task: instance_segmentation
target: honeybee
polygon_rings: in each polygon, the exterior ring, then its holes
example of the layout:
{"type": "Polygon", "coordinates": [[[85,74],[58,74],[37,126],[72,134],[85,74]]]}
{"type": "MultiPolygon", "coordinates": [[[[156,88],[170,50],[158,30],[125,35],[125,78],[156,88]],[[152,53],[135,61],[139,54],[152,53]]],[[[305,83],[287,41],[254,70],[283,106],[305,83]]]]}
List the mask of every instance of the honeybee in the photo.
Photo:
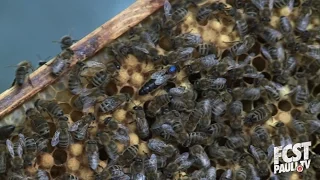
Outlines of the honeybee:
{"type": "Polygon", "coordinates": [[[0,146],[0,174],[2,174],[6,172],[7,168],[7,149],[5,145],[1,143],[0,146]]]}
{"type": "Polygon", "coordinates": [[[255,38],[253,36],[249,35],[245,36],[241,42],[238,42],[233,45],[230,49],[231,54],[235,57],[246,53],[252,48],[255,43],[255,38]]]}
{"type": "Polygon", "coordinates": [[[310,114],[315,114],[319,112],[320,110],[320,104],[319,97],[315,98],[317,99],[312,100],[308,103],[308,107],[306,108],[306,112],[310,114]]]}
{"type": "MultiPolygon", "coordinates": [[[[166,56],[165,60],[163,62],[164,65],[173,64],[181,64],[187,61],[192,59],[193,57],[194,48],[192,47],[188,47],[182,48],[184,47],[180,47],[174,51],[170,51],[166,56]]],[[[175,66],[175,71],[180,71],[179,67],[177,66],[175,66]]],[[[174,66],[170,66],[171,69],[174,66]]]]}
{"type": "Polygon", "coordinates": [[[136,122],[137,129],[137,133],[140,139],[145,139],[149,137],[150,136],[149,125],[147,121],[146,116],[144,110],[142,106],[135,106],[133,107],[134,113],[134,119],[136,122]]]}
{"type": "Polygon", "coordinates": [[[246,142],[245,138],[238,135],[233,135],[235,136],[230,136],[228,137],[225,145],[226,147],[231,149],[234,150],[238,149],[239,148],[244,148],[242,147],[246,146],[246,142]]]}
{"type": "Polygon", "coordinates": [[[290,13],[294,7],[295,1],[293,0],[274,0],[274,3],[273,4],[275,8],[281,8],[287,6],[289,7],[290,13]]]}
{"type": "Polygon", "coordinates": [[[211,124],[210,126],[207,130],[208,133],[211,133],[211,135],[213,138],[217,138],[225,136],[228,136],[229,135],[231,131],[230,127],[226,125],[223,123],[213,123],[215,124],[211,124]]]}
{"type": "Polygon", "coordinates": [[[168,164],[164,171],[167,176],[171,176],[173,173],[181,171],[186,170],[193,164],[193,160],[188,152],[184,152],[184,153],[178,155],[173,161],[168,164]]]}
{"type": "Polygon", "coordinates": [[[35,108],[31,108],[27,110],[26,113],[27,118],[31,120],[31,123],[33,131],[37,133],[41,136],[48,139],[50,131],[49,126],[46,119],[42,116],[40,112],[38,112],[35,108]]]}
{"type": "Polygon", "coordinates": [[[304,80],[304,78],[300,79],[300,77],[298,81],[299,84],[286,95],[288,95],[292,96],[292,103],[297,106],[300,106],[304,104],[309,98],[309,92],[308,88],[305,83],[304,80]]]}
{"type": "Polygon", "coordinates": [[[233,174],[231,169],[227,169],[227,170],[223,172],[220,178],[220,180],[228,180],[232,179],[232,176],[233,174]]]}
{"type": "Polygon", "coordinates": [[[117,120],[112,117],[107,117],[106,119],[105,117],[104,124],[105,125],[106,125],[107,130],[112,131],[117,130],[119,126],[119,124],[117,120]]]}
{"type": "Polygon", "coordinates": [[[300,14],[295,23],[295,30],[298,34],[301,33],[305,32],[310,22],[312,14],[312,10],[309,8],[302,8],[300,12],[300,14]]]}
{"type": "Polygon", "coordinates": [[[196,128],[200,120],[203,116],[202,110],[198,108],[194,108],[196,109],[193,109],[190,113],[188,118],[185,124],[185,130],[188,132],[193,132],[196,128]]]}
{"type": "Polygon", "coordinates": [[[130,180],[130,177],[123,172],[123,170],[122,166],[117,165],[113,165],[105,167],[101,173],[96,175],[95,179],[98,180],[113,179],[126,180],[130,180]]]}
{"type": "Polygon", "coordinates": [[[271,143],[271,139],[270,138],[269,133],[263,126],[259,125],[254,128],[254,131],[252,135],[252,144],[256,146],[264,149],[265,145],[267,145],[271,143]]]}
{"type": "Polygon", "coordinates": [[[171,157],[175,154],[177,150],[173,145],[165,143],[164,141],[157,139],[150,139],[148,142],[148,146],[150,150],[151,150],[157,154],[162,156],[171,157]]]}
{"type": "Polygon", "coordinates": [[[235,179],[238,180],[243,180],[247,179],[247,168],[243,167],[240,167],[240,168],[236,170],[235,175],[235,179]]]}
{"type": "Polygon", "coordinates": [[[92,122],[95,120],[95,116],[91,113],[87,113],[89,114],[83,115],[81,119],[73,124],[70,128],[74,133],[74,139],[80,141],[84,140],[87,134],[87,130],[92,122]]]}
{"type": "Polygon", "coordinates": [[[3,140],[4,140],[10,137],[10,136],[13,132],[15,130],[15,126],[13,125],[3,125],[5,126],[1,126],[0,129],[0,141],[3,140]]]}
{"type": "Polygon", "coordinates": [[[48,115],[50,115],[56,118],[62,117],[64,114],[63,110],[62,109],[57,103],[56,101],[52,100],[47,100],[37,99],[34,104],[35,106],[39,111],[44,110],[50,114],[48,115]]]}
{"type": "Polygon", "coordinates": [[[119,93],[121,94],[106,97],[96,106],[98,106],[98,110],[103,113],[109,113],[114,111],[118,108],[122,106],[131,99],[130,94],[124,93],[119,93]]]}
{"type": "Polygon", "coordinates": [[[34,139],[37,145],[37,148],[38,152],[42,151],[46,151],[47,149],[47,147],[49,140],[46,138],[41,137],[39,134],[33,134],[32,137],[32,139],[34,139]]]}
{"type": "Polygon", "coordinates": [[[122,153],[119,157],[118,161],[120,165],[121,164],[124,165],[129,164],[137,157],[138,153],[138,149],[139,145],[131,145],[127,147],[122,153]]]}
{"type": "Polygon", "coordinates": [[[203,132],[190,132],[192,133],[188,133],[188,135],[184,142],[182,142],[182,146],[187,147],[189,147],[197,144],[204,145],[210,144],[212,140],[209,135],[203,132]]]}
{"type": "Polygon", "coordinates": [[[178,8],[174,9],[172,9],[172,7],[169,1],[167,0],[164,3],[164,9],[165,21],[163,25],[163,29],[167,32],[169,31],[170,32],[179,24],[185,19],[188,12],[187,7],[186,9],[185,5],[179,6],[178,8]]]}
{"type": "Polygon", "coordinates": [[[105,151],[110,159],[112,160],[116,160],[119,156],[118,152],[117,145],[115,142],[107,132],[98,132],[97,134],[98,142],[104,146],[105,151]]]}
{"type": "Polygon", "coordinates": [[[97,100],[98,99],[94,97],[93,94],[89,94],[89,95],[85,93],[81,93],[83,94],[77,95],[79,96],[75,98],[73,102],[73,106],[75,109],[83,111],[87,109],[95,104],[97,100]]]}
{"type": "Polygon", "coordinates": [[[23,61],[21,62],[16,66],[18,66],[15,72],[15,78],[12,84],[13,87],[16,84],[20,87],[24,84],[26,77],[28,78],[28,81],[31,86],[33,86],[33,85],[29,76],[27,77],[27,73],[28,74],[30,70],[33,71],[33,67],[31,63],[32,62],[27,61],[23,61]]]}
{"type": "Polygon", "coordinates": [[[59,56],[57,56],[51,66],[52,71],[51,72],[52,75],[55,76],[59,76],[64,71],[67,66],[69,66],[69,63],[67,59],[63,59],[59,56]]]}
{"type": "Polygon", "coordinates": [[[297,119],[298,118],[296,115],[294,118],[293,116],[292,122],[293,128],[295,131],[297,135],[297,138],[298,142],[305,142],[309,140],[309,135],[307,133],[307,127],[305,122],[297,119]]]}
{"type": "Polygon", "coordinates": [[[62,50],[64,50],[72,46],[72,44],[73,44],[79,40],[75,40],[69,35],[64,35],[66,36],[62,36],[59,41],[54,41],[52,42],[56,42],[60,44],[61,51],[62,50]]]}
{"type": "Polygon", "coordinates": [[[243,93],[242,96],[241,100],[242,99],[243,100],[247,100],[254,101],[259,99],[261,95],[261,89],[258,87],[254,87],[250,88],[245,88],[242,93],[243,93]]]}
{"type": "Polygon", "coordinates": [[[256,28],[258,29],[260,33],[259,32],[259,36],[269,44],[275,44],[283,38],[282,32],[281,34],[278,30],[277,30],[270,27],[267,27],[265,26],[261,28],[256,28]]]}
{"type": "Polygon", "coordinates": [[[233,101],[229,104],[228,109],[229,113],[233,116],[237,116],[241,115],[241,114],[243,110],[243,103],[239,100],[235,100],[233,101]]]}
{"type": "Polygon", "coordinates": [[[184,67],[185,70],[188,75],[198,73],[201,71],[206,70],[208,70],[219,64],[219,62],[218,58],[215,54],[211,54],[203,57],[201,57],[197,59],[195,59],[193,63],[189,64],[184,67]]]}
{"type": "Polygon", "coordinates": [[[270,62],[271,64],[274,61],[280,61],[280,62],[284,61],[285,57],[285,51],[283,47],[280,43],[278,43],[273,46],[271,45],[265,45],[261,47],[261,51],[262,53],[270,62]]]}
{"type": "Polygon", "coordinates": [[[289,132],[287,128],[284,123],[279,121],[280,122],[278,122],[273,126],[271,127],[274,127],[276,131],[275,130],[275,135],[273,137],[274,142],[278,144],[276,145],[281,145],[283,147],[289,144],[292,144],[292,141],[290,135],[289,137],[289,132]]]}
{"type": "MultiPolygon", "coordinates": [[[[214,44],[205,42],[206,43],[201,43],[196,46],[196,50],[199,54],[201,56],[207,56],[213,54],[218,54],[218,50],[216,46],[214,44]]],[[[215,59],[217,59],[216,57],[215,59]]]]}
{"type": "Polygon", "coordinates": [[[68,88],[72,94],[76,95],[81,93],[83,89],[83,85],[80,78],[80,73],[82,69],[85,65],[83,62],[80,61],[76,63],[75,67],[70,73],[68,81],[68,88]]]}
{"type": "Polygon", "coordinates": [[[157,156],[154,154],[152,154],[148,159],[144,161],[144,169],[146,176],[146,178],[150,178],[154,179],[153,178],[157,180],[159,179],[159,175],[157,171],[158,170],[157,163],[157,156]]]}
{"type": "Polygon", "coordinates": [[[115,57],[117,59],[115,60],[122,61],[124,59],[128,58],[127,57],[131,52],[131,46],[129,42],[125,41],[117,41],[111,44],[111,51],[115,57]]]}
{"type": "Polygon", "coordinates": [[[172,43],[174,48],[183,47],[193,47],[203,42],[201,35],[200,34],[184,33],[185,34],[180,34],[177,36],[172,37],[171,40],[172,43]]]}
{"type": "Polygon", "coordinates": [[[160,109],[170,103],[170,102],[172,98],[173,97],[167,94],[162,94],[164,95],[155,96],[155,98],[148,104],[147,111],[147,115],[152,116],[153,116],[158,113],[160,109]]]}
{"type": "Polygon", "coordinates": [[[260,21],[264,23],[264,24],[268,24],[271,20],[273,6],[274,0],[251,0],[251,1],[260,11],[260,21]]]}
{"type": "Polygon", "coordinates": [[[121,124],[118,124],[118,129],[114,132],[113,139],[119,141],[121,143],[126,145],[129,144],[130,137],[129,136],[129,129],[125,126],[121,124]]]}
{"type": "Polygon", "coordinates": [[[24,164],[27,166],[31,166],[33,163],[36,157],[37,151],[38,151],[36,141],[32,138],[25,138],[25,136],[23,134],[19,133],[18,136],[19,136],[19,140],[21,144],[25,149],[24,160],[24,164]]]}
{"type": "Polygon", "coordinates": [[[99,151],[97,143],[97,141],[93,140],[88,140],[86,143],[86,151],[88,158],[89,165],[91,169],[96,170],[99,164],[99,151]]]}
{"type": "Polygon", "coordinates": [[[209,21],[207,20],[211,18],[213,10],[209,7],[211,6],[205,5],[201,7],[200,7],[196,15],[196,19],[198,23],[202,24],[206,24],[206,22],[209,21]]]}
{"type": "Polygon", "coordinates": [[[131,162],[130,169],[131,178],[135,180],[145,179],[146,178],[143,172],[144,170],[144,159],[142,159],[142,158],[138,156],[134,160],[132,164],[131,162]]]}
{"type": "Polygon", "coordinates": [[[320,45],[307,45],[303,43],[297,43],[296,46],[296,48],[298,51],[300,53],[316,60],[319,60],[320,58],[320,45]]]}
{"type": "Polygon", "coordinates": [[[221,78],[211,79],[205,79],[205,78],[197,80],[194,84],[195,88],[201,88],[201,90],[208,90],[203,88],[205,87],[209,88],[207,89],[215,90],[219,91],[225,89],[226,87],[226,81],[228,81],[224,78],[220,77],[221,78]]]}
{"type": "Polygon", "coordinates": [[[270,175],[270,170],[269,165],[273,157],[273,152],[274,146],[272,145],[269,146],[267,152],[268,154],[266,155],[264,151],[257,147],[255,147],[252,145],[250,145],[250,151],[255,158],[258,162],[256,166],[257,170],[258,173],[260,177],[266,177],[270,175]]]}
{"type": "Polygon", "coordinates": [[[319,34],[320,27],[316,27],[310,30],[306,30],[303,32],[301,32],[299,36],[300,36],[302,42],[307,43],[310,41],[315,41],[315,40],[319,41],[320,39],[320,32],[319,34]]]}
{"type": "Polygon", "coordinates": [[[271,117],[271,111],[269,105],[262,105],[255,108],[248,113],[244,120],[244,125],[246,125],[250,126],[254,124],[262,124],[266,121],[271,117]]]}
{"type": "Polygon", "coordinates": [[[279,25],[280,31],[284,36],[288,36],[292,35],[292,26],[289,19],[285,16],[281,16],[280,18],[279,25]]]}
{"type": "Polygon", "coordinates": [[[54,147],[57,145],[59,145],[60,148],[65,148],[69,147],[70,144],[73,143],[73,139],[71,134],[72,133],[68,132],[72,130],[69,128],[68,119],[67,117],[63,116],[58,119],[58,128],[53,137],[52,138],[51,142],[51,146],[54,147]]]}
{"type": "Polygon", "coordinates": [[[204,150],[202,146],[198,145],[195,145],[189,148],[189,150],[190,154],[195,158],[194,163],[194,165],[204,168],[208,168],[211,165],[210,160],[207,154],[204,150]]]}
{"type": "Polygon", "coordinates": [[[97,72],[92,76],[91,80],[91,84],[95,87],[103,87],[110,82],[110,81],[113,77],[116,71],[120,70],[121,66],[121,64],[119,64],[119,61],[116,61],[106,66],[103,64],[101,65],[102,69],[97,72]]]}
{"type": "Polygon", "coordinates": [[[16,174],[23,174],[24,163],[23,156],[23,148],[21,144],[19,143],[18,142],[16,152],[18,156],[15,156],[14,147],[13,143],[8,139],[6,141],[7,148],[9,153],[12,158],[10,163],[12,168],[13,172],[19,172],[16,174]]]}
{"type": "Polygon", "coordinates": [[[265,89],[267,93],[270,98],[276,101],[279,101],[280,99],[280,90],[283,89],[282,85],[278,84],[279,83],[270,82],[270,83],[264,86],[264,90],[265,89]]]}

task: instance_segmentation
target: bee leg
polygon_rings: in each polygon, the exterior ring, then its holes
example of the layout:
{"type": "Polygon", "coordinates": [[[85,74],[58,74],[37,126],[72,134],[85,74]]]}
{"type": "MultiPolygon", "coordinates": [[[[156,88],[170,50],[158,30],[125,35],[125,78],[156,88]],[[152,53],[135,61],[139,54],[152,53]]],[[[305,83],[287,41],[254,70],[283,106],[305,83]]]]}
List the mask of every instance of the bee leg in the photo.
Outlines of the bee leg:
{"type": "Polygon", "coordinates": [[[11,86],[12,88],[16,83],[16,78],[15,78],[12,83],[11,86]]]}

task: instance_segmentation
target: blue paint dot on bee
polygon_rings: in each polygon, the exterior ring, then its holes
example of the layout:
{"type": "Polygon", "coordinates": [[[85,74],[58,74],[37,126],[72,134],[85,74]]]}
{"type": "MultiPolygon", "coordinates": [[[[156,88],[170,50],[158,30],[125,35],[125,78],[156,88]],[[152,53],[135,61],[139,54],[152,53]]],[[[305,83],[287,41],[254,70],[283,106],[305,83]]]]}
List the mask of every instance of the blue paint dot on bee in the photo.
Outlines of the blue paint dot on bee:
{"type": "Polygon", "coordinates": [[[175,73],[177,71],[177,67],[175,66],[170,66],[168,70],[168,73],[175,73]]]}

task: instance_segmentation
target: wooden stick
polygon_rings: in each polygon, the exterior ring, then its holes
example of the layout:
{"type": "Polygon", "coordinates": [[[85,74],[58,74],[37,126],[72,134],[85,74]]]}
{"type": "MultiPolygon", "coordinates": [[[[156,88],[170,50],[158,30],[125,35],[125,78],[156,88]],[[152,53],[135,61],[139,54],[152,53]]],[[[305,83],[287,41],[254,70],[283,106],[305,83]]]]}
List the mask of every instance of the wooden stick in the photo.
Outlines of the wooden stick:
{"type": "Polygon", "coordinates": [[[0,118],[2,118],[9,113],[27,101],[39,92],[43,90],[48,86],[54,83],[58,79],[67,73],[76,63],[76,62],[93,56],[96,52],[100,50],[106,45],[120,36],[124,33],[131,27],[135,26],[162,6],[165,0],[139,0],[134,3],[129,7],[119,14],[101,26],[73,45],[72,44],[71,49],[75,51],[75,55],[70,61],[70,66],[58,77],[53,77],[51,74],[51,69],[50,65],[54,59],[47,63],[48,66],[44,65],[39,68],[30,75],[30,79],[34,87],[33,87],[27,82],[21,87],[13,87],[0,94],[0,118]]]}

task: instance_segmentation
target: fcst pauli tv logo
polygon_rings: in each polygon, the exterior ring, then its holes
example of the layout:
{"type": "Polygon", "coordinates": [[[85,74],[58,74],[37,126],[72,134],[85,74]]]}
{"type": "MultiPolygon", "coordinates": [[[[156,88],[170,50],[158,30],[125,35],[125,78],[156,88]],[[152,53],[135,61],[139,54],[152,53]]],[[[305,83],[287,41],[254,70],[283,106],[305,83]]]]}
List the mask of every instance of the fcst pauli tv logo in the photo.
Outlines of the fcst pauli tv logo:
{"type": "Polygon", "coordinates": [[[311,145],[311,142],[304,142],[302,143],[290,144],[283,147],[282,146],[274,147],[274,174],[277,174],[285,172],[290,172],[294,171],[301,172],[305,169],[309,169],[311,161],[309,157],[309,149],[311,145]],[[288,157],[288,150],[292,150],[293,154],[295,154],[291,157],[288,157]],[[282,158],[283,162],[281,165],[279,161],[280,156],[282,158]],[[303,155],[302,157],[302,153],[303,151],[303,155]]]}

